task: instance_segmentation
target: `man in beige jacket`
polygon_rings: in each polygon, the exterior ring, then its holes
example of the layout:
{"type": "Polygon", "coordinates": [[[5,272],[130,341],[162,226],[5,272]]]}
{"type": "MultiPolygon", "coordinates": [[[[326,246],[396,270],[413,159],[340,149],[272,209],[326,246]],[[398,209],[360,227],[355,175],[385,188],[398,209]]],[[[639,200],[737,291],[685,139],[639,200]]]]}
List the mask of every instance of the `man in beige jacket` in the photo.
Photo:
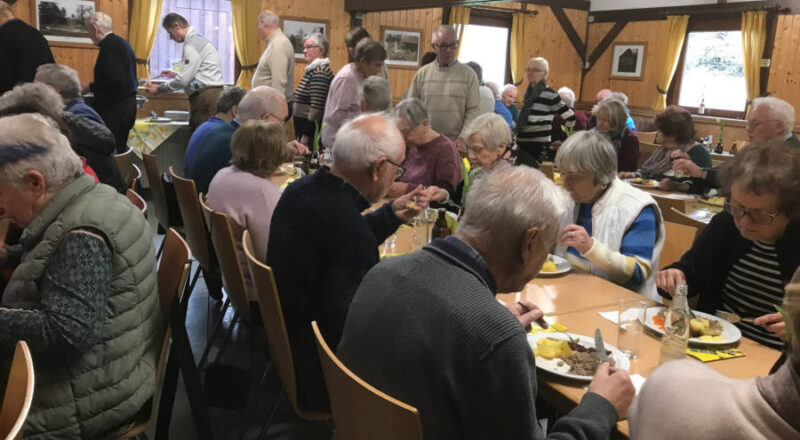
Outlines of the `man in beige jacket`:
{"type": "Polygon", "coordinates": [[[260,37],[267,42],[267,47],[260,57],[252,82],[252,87],[269,86],[281,92],[285,98],[291,110],[292,106],[294,87],[294,50],[291,42],[281,30],[279,16],[268,10],[264,10],[258,15],[257,24],[260,37]]]}

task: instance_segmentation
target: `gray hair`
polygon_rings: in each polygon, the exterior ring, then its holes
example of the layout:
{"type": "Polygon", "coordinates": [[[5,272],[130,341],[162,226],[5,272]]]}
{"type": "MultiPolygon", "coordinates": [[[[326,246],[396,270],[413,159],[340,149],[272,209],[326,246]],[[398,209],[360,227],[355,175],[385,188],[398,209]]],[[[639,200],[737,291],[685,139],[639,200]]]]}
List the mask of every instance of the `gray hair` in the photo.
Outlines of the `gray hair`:
{"type": "Polygon", "coordinates": [[[44,83],[58,90],[65,103],[81,97],[80,79],[76,70],[65,65],[51,63],[40,65],[37,69],[38,78],[44,83]]]}
{"type": "Polygon", "coordinates": [[[467,208],[457,230],[458,234],[470,239],[481,250],[487,251],[493,249],[497,252],[518,252],[519,244],[526,231],[534,227],[539,228],[544,239],[544,246],[549,248],[555,241],[559,231],[560,221],[566,209],[565,197],[552,181],[539,171],[529,167],[520,166],[500,168],[490,171],[476,179],[467,195],[466,204],[467,208]]]}
{"type": "Polygon", "coordinates": [[[507,145],[511,142],[511,132],[505,119],[501,116],[495,113],[486,113],[475,118],[468,126],[465,132],[465,138],[469,143],[468,138],[475,134],[478,134],[489,151],[495,151],[503,142],[507,145]]]}
{"type": "Polygon", "coordinates": [[[782,122],[784,126],[784,135],[791,133],[794,127],[795,119],[795,110],[791,104],[786,101],[773,96],[769,96],[767,97],[760,97],[753,100],[752,105],[752,109],[763,105],[768,109],[772,119],[778,120],[782,122]]]}
{"type": "Polygon", "coordinates": [[[507,84],[502,88],[501,95],[512,89],[517,90],[519,89],[513,84],[507,84]]]}
{"type": "Polygon", "coordinates": [[[248,91],[239,103],[238,114],[238,119],[244,122],[253,119],[260,119],[266,113],[271,112],[273,113],[277,111],[280,104],[285,99],[282,93],[271,87],[267,86],[259,86],[248,91]]]}
{"type": "Polygon", "coordinates": [[[408,123],[410,130],[422,124],[426,120],[430,121],[430,115],[423,101],[417,98],[407,98],[400,102],[395,108],[393,114],[394,118],[403,117],[408,123]]]}
{"type": "Polygon", "coordinates": [[[626,109],[626,107],[622,101],[616,99],[606,98],[594,107],[593,112],[596,116],[601,114],[605,114],[613,131],[625,127],[628,115],[626,109]]]}
{"type": "Polygon", "coordinates": [[[53,124],[50,119],[38,114],[29,113],[0,118],[0,174],[3,180],[16,187],[23,183],[26,173],[31,170],[36,170],[44,176],[47,191],[51,193],[57,192],[83,173],[81,160],[72,149],[68,140],[53,124]]]}
{"type": "Polygon", "coordinates": [[[557,92],[560,96],[562,100],[568,107],[573,108],[575,102],[576,96],[574,92],[569,88],[565,86],[560,88],[557,92]]]}
{"type": "Polygon", "coordinates": [[[545,58],[541,57],[534,57],[527,62],[526,67],[532,65],[541,70],[545,71],[545,79],[549,74],[549,62],[545,58]]]}
{"type": "Polygon", "coordinates": [[[627,106],[628,102],[628,98],[627,95],[621,92],[611,92],[603,99],[606,100],[616,100],[627,106]]]}
{"type": "Polygon", "coordinates": [[[268,10],[264,10],[258,15],[257,19],[257,23],[261,24],[272,25],[277,25],[280,23],[280,19],[278,15],[268,10]]]}
{"type": "Polygon", "coordinates": [[[317,45],[321,48],[322,56],[327,58],[329,50],[329,42],[327,38],[321,33],[315,32],[308,36],[305,40],[313,39],[316,45],[317,45]]]}
{"type": "Polygon", "coordinates": [[[101,34],[106,34],[112,32],[112,20],[110,16],[102,12],[96,12],[87,19],[87,25],[95,25],[101,34]]]}
{"type": "Polygon", "coordinates": [[[372,76],[364,80],[362,87],[362,97],[366,105],[368,112],[378,112],[391,110],[392,104],[392,96],[390,83],[384,78],[377,76],[372,76]]]}
{"type": "Polygon", "coordinates": [[[575,132],[565,140],[559,148],[555,160],[556,166],[564,173],[589,172],[593,177],[594,183],[598,185],[607,184],[613,181],[616,177],[618,163],[617,154],[613,146],[606,136],[597,130],[575,132]]]}
{"type": "Polygon", "coordinates": [[[373,164],[381,157],[396,157],[402,154],[405,144],[402,136],[396,127],[384,117],[378,114],[366,114],[358,117],[345,124],[338,132],[332,150],[332,156],[335,167],[354,171],[358,171],[369,168],[373,164]],[[370,126],[376,117],[382,120],[375,126],[370,126]]]}

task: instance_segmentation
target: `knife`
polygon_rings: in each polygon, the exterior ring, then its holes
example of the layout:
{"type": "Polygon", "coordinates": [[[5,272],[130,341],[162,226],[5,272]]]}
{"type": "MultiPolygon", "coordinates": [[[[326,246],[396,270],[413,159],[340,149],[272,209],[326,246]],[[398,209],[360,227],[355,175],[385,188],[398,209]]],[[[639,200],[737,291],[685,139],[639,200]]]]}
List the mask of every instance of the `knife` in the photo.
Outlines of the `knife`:
{"type": "Polygon", "coordinates": [[[595,329],[595,348],[600,362],[603,363],[608,361],[608,356],[605,350],[604,344],[602,336],[600,329],[595,329]]]}

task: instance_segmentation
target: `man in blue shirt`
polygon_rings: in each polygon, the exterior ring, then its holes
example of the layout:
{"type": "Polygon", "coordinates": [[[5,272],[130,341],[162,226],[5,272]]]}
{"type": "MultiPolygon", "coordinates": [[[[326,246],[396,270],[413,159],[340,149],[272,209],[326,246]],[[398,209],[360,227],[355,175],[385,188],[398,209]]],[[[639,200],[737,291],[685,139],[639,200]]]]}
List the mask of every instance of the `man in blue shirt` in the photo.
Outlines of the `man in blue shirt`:
{"type": "Polygon", "coordinates": [[[58,92],[62,99],[65,105],[63,110],[86,118],[105,126],[105,123],[98,113],[83,100],[81,93],[81,86],[77,71],[65,65],[52,64],[44,64],[38,67],[34,79],[35,82],[41,82],[49,86],[58,92]]]}
{"type": "Polygon", "coordinates": [[[199,125],[190,138],[188,144],[184,159],[185,175],[189,175],[193,166],[197,152],[198,147],[209,131],[218,126],[227,122],[231,122],[238,114],[238,105],[247,92],[243,87],[233,86],[225,89],[217,101],[216,114],[212,116],[206,121],[199,125]]]}

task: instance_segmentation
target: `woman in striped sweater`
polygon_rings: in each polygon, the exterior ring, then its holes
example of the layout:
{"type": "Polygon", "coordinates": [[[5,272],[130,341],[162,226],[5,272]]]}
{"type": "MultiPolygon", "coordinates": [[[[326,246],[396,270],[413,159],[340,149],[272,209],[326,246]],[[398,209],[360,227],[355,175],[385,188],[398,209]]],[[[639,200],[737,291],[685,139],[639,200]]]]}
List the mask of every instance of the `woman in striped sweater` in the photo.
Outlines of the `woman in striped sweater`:
{"type": "Polygon", "coordinates": [[[303,53],[304,59],[307,64],[304,74],[294,94],[293,118],[296,137],[298,141],[311,149],[313,144],[316,132],[320,129],[330,85],[334,75],[330,67],[330,61],[327,57],[329,47],[329,43],[326,37],[319,33],[314,33],[305,40],[303,53]]]}
{"type": "Polygon", "coordinates": [[[546,79],[549,73],[549,64],[545,58],[535,57],[528,61],[526,68],[526,74],[529,84],[524,95],[524,104],[519,114],[516,125],[516,140],[519,147],[529,155],[538,160],[552,160],[556,153],[550,149],[552,126],[554,117],[557,113],[565,123],[564,125],[569,128],[573,127],[576,119],[574,113],[561,99],[559,94],[547,85],[546,79]]]}
{"type": "Polygon", "coordinates": [[[712,313],[718,309],[736,313],[743,317],[755,318],[754,323],[737,323],[744,336],[779,350],[782,346],[786,330],[784,321],[773,307],[781,304],[785,287],[800,264],[800,152],[779,143],[770,145],[750,146],[737,155],[722,178],[729,199],[725,211],[715,216],[695,241],[691,249],[678,261],[657,274],[656,281],[662,295],[672,295],[676,284],[688,284],[690,296],[699,294],[698,310],[712,313]]]}

